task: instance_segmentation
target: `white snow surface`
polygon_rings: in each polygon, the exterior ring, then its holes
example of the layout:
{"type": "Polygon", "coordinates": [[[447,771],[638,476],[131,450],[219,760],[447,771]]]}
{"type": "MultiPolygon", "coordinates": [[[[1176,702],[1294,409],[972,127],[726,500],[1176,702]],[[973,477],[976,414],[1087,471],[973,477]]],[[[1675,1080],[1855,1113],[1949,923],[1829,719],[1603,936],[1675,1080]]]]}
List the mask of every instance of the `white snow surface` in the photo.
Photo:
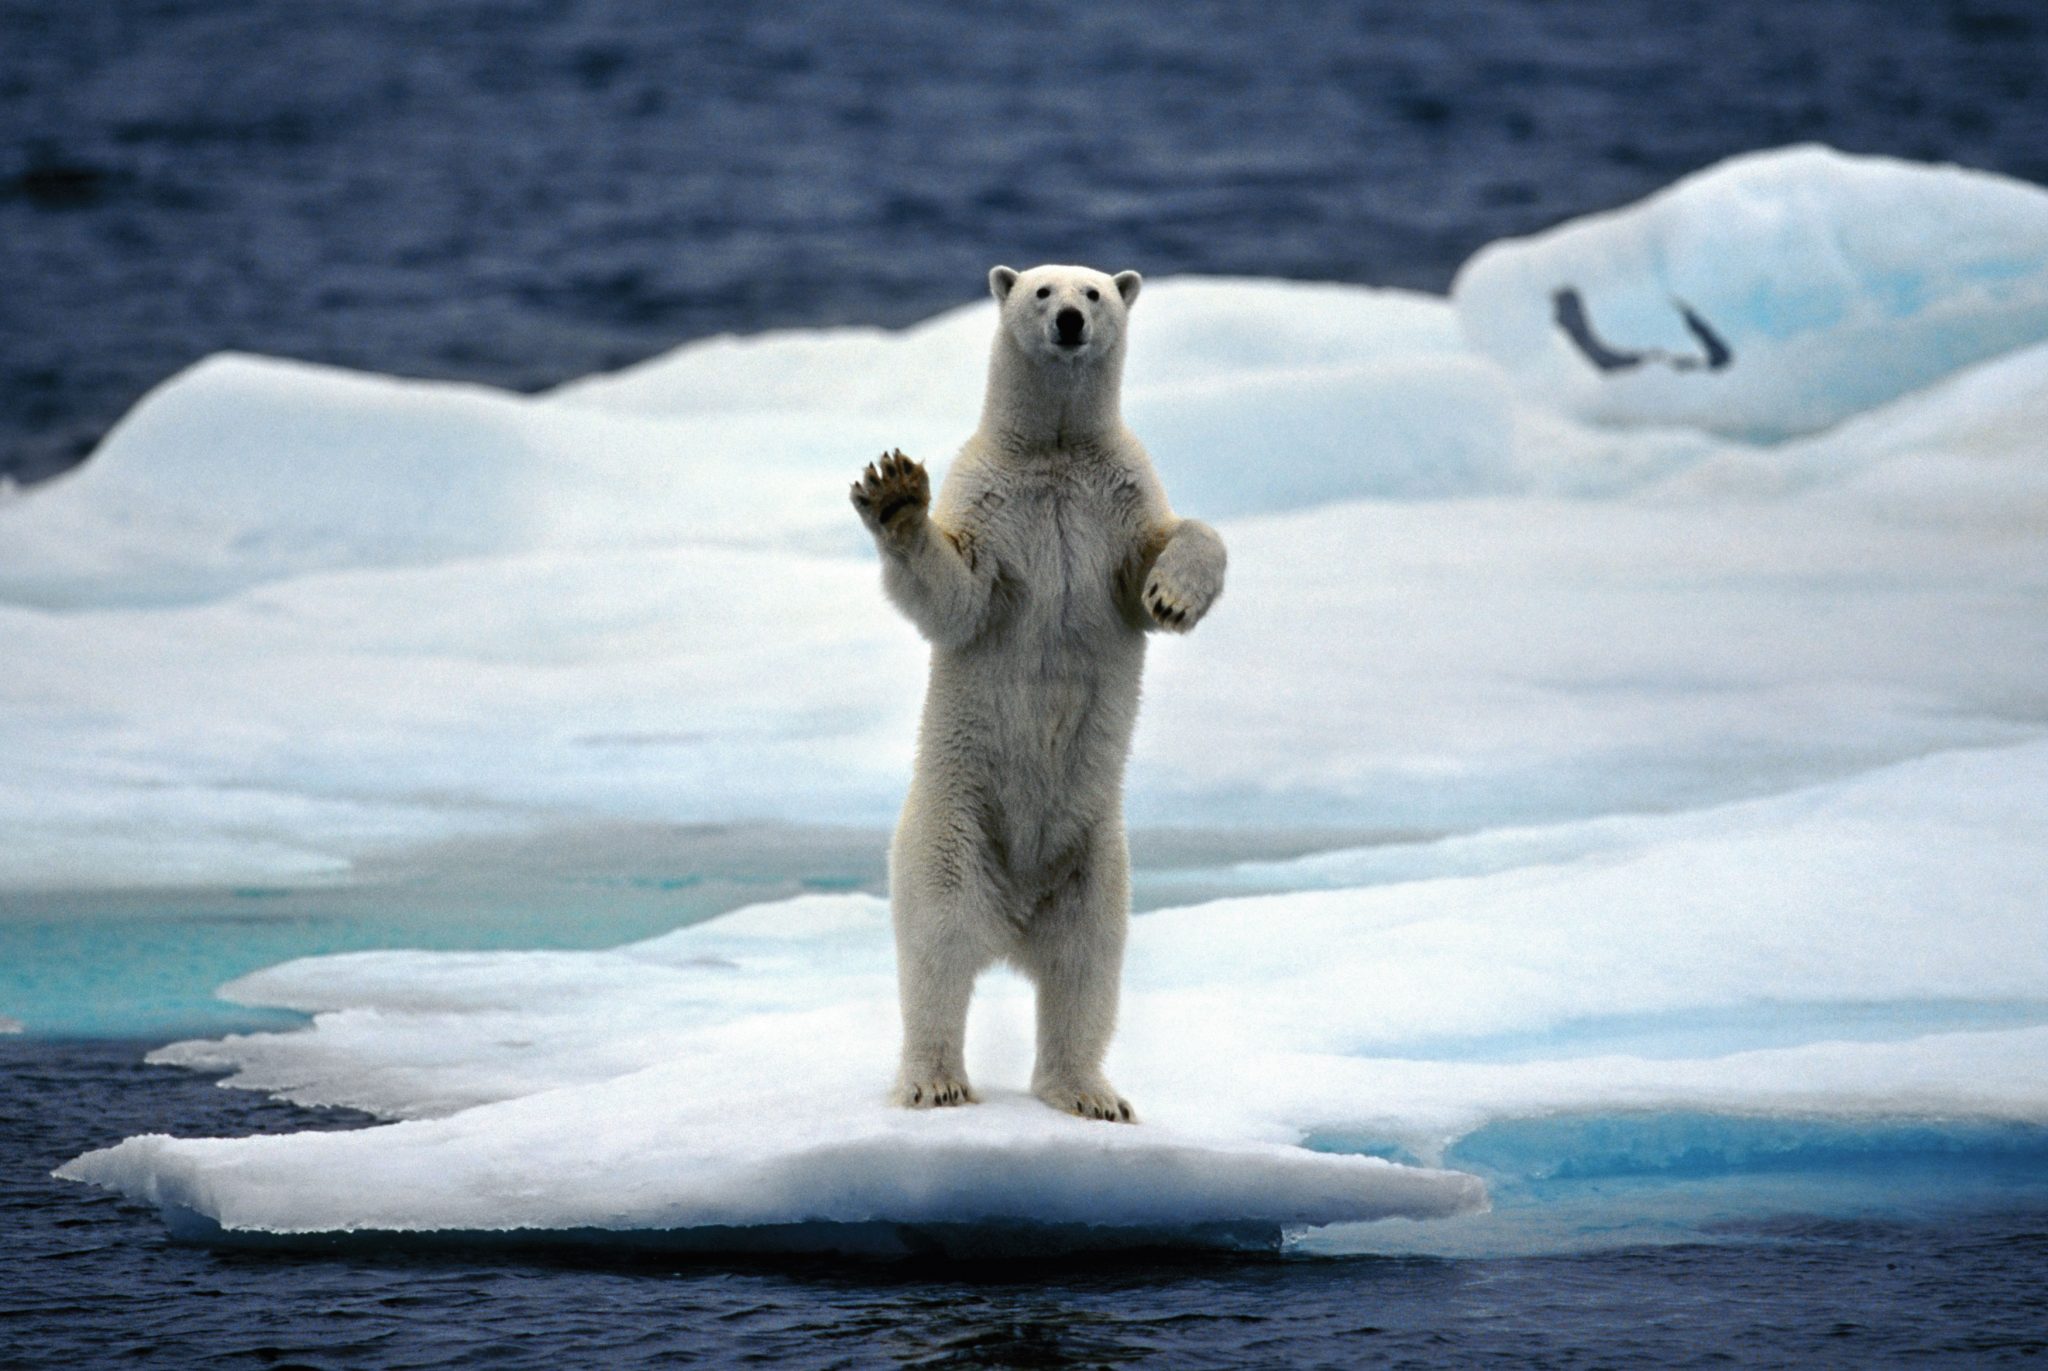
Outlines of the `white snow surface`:
{"type": "MultiPolygon", "coordinates": [[[[2041,191],[1977,174],[1795,148],[1713,168],[1642,204],[1480,253],[1448,299],[1355,287],[1221,280],[1151,281],[1135,315],[1126,409],[1181,510],[1217,523],[1233,553],[1229,593],[1197,634],[1154,644],[1129,790],[1137,825],[1379,831],[1387,842],[1198,873],[1202,886],[1247,894],[1138,919],[1112,1073],[1146,1121],[1133,1129],[1063,1119],[1028,1098],[1029,993],[999,974],[977,999],[969,1062],[988,1103],[926,1115],[886,1109],[895,1019],[884,906],[864,894],[765,905],[609,953],[367,953],[278,966],[228,987],[234,999],[314,1014],[308,1029],[175,1046],[158,1057],[308,1102],[362,1106],[396,1122],[358,1132],[230,1140],[129,1139],[63,1171],[156,1202],[196,1232],[774,1230],[796,1246],[841,1243],[859,1227],[1049,1225],[1068,1234],[1216,1241],[1387,1215],[1445,1216],[1483,1201],[1456,1148],[1499,1122],[1648,1110],[1748,1118],[2048,1122],[2048,461],[2048,224],[2041,191]],[[1568,280],[1609,344],[1686,350],[1674,294],[1726,336],[1729,368],[1595,373],[1553,324],[1551,292],[1568,280]],[[1424,1167],[1303,1149],[1332,1137],[1424,1167]]],[[[925,649],[888,606],[844,490],[862,462],[895,445],[939,468],[975,422],[993,307],[977,303],[900,333],[852,329],[716,340],[533,398],[233,356],[209,360],[150,395],[79,473],[0,504],[0,901],[12,891],[352,884],[390,855],[459,864],[488,845],[613,821],[888,824],[906,783],[925,649]]]]}
{"type": "Polygon", "coordinates": [[[988,1099],[978,1107],[921,1113],[886,1106],[895,1014],[886,905],[872,895],[816,896],[744,910],[649,942],[592,953],[370,953],[294,961],[229,985],[230,998],[313,1013],[311,1028],[172,1045],[152,1061],[231,1073],[227,1083],[405,1120],[367,1130],[231,1140],[129,1139],[60,1171],[243,1233],[404,1233],[841,1224],[1052,1224],[1197,1242],[1206,1228],[1284,1230],[1383,1217],[1451,1217],[1484,1202],[1475,1178],[1287,1145],[1332,1132],[1431,1161],[1484,1124],[1527,1117],[1645,1111],[1846,1119],[2048,1122],[2048,941],[2038,935],[2048,876],[2048,741],[1927,757],[1824,786],[1677,815],[1605,818],[1524,837],[1519,864],[1485,876],[1421,874],[1390,883],[1228,900],[1142,916],[1133,931],[1123,1023],[1109,1069],[1146,1119],[1136,1128],[1074,1121],[1025,1096],[1032,1032],[1027,987],[1005,975],[985,983],[970,1022],[970,1069],[988,1099]],[[2031,1003],[2031,1011],[1986,1026],[1969,1005],[2031,1003]],[[1888,1007],[1849,1033],[1829,1009],[1888,1007]]]}
{"type": "MultiPolygon", "coordinates": [[[[1479,254],[1450,301],[1370,288],[1220,280],[1156,281],[1137,312],[1126,407],[1182,510],[1219,523],[1234,550],[1230,593],[1198,638],[1156,644],[1130,790],[1140,824],[1322,824],[1428,833],[1734,799],[1949,747],[2026,737],[2044,714],[2048,499],[2048,319],[2038,276],[1981,264],[2043,262],[2034,189],[1979,176],[1803,149],[1736,161],[1633,208],[1479,254]],[[1784,335],[1835,360],[1757,355],[1755,369],[1851,416],[1822,433],[1762,446],[1689,425],[1739,413],[1726,388],[1752,371],[1605,377],[1599,396],[1678,386],[1708,408],[1608,407],[1659,427],[1591,428],[1575,386],[1596,384],[1553,326],[1537,335],[1571,377],[1531,369],[1535,343],[1493,348],[1486,330],[1548,320],[1549,256],[1567,251],[1609,267],[1613,286],[1682,209],[1734,205],[1756,220],[1910,248],[1886,234],[1937,213],[1956,230],[1916,240],[1927,279],[1982,268],[1910,318],[1880,310],[1881,282],[1797,255],[1704,252],[1748,300],[1773,271],[1878,324],[1784,335]],[[1879,405],[1835,374],[1883,375],[1879,405]],[[1971,345],[1927,342],[1935,325],[1973,328],[1971,345]]],[[[537,399],[230,355],[206,361],[148,396],[81,470],[0,507],[0,824],[0,889],[344,882],[367,859],[448,839],[613,821],[887,823],[904,788],[924,647],[877,592],[873,554],[844,497],[861,462],[896,445],[940,468],[975,421],[993,308],[984,302],[899,333],[852,329],[713,340],[537,399]]]]}

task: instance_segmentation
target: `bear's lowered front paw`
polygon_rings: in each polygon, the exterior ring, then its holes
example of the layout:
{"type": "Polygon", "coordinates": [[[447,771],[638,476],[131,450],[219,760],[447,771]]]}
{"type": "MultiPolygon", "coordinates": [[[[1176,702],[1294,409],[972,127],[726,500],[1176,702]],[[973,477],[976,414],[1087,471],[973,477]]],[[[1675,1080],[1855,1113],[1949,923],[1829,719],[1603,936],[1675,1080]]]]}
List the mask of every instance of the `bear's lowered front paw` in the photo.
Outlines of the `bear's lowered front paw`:
{"type": "Polygon", "coordinates": [[[851,487],[849,498],[872,533],[895,541],[902,542],[924,517],[930,501],[930,483],[925,467],[896,450],[882,455],[851,487]]]}
{"type": "Polygon", "coordinates": [[[933,1108],[978,1103],[978,1098],[964,1077],[942,1071],[901,1074],[892,1095],[892,1103],[907,1108],[933,1108]]]}
{"type": "Polygon", "coordinates": [[[1164,568],[1155,567],[1147,578],[1143,592],[1143,602],[1153,622],[1168,631],[1185,632],[1193,628],[1207,611],[1214,598],[1214,594],[1200,594],[1164,568]]]}
{"type": "Polygon", "coordinates": [[[1129,1102],[1121,1097],[1107,1081],[1098,1076],[1090,1080],[1080,1081],[1057,1080],[1040,1082],[1034,1085],[1032,1092],[1049,1105],[1082,1118],[1135,1124],[1136,1116],[1129,1102]]]}

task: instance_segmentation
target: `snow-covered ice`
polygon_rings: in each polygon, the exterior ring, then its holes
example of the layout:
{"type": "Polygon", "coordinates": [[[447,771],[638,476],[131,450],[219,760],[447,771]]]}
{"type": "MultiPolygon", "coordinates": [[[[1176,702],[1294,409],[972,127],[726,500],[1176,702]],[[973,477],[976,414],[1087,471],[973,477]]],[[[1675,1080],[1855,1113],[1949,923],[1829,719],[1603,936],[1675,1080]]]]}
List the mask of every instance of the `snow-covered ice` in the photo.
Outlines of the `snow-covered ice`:
{"type": "MultiPolygon", "coordinates": [[[[154,1200],[188,1234],[620,1230],[721,1244],[892,1248],[1291,1240],[1322,1250],[1423,1245],[1446,1233],[1511,1220],[1533,1174],[1579,1174],[1619,1148],[1633,1174],[1670,1173],[1677,1158],[1896,1155],[1935,1136],[1979,1159],[2048,1159],[2048,473],[2048,194],[1979,174],[1794,148],[1713,168],[1645,203],[1481,252],[1448,299],[1352,287],[1206,279],[1152,282],[1137,316],[1126,407],[1182,510],[1215,520],[1232,546],[1231,591],[1199,634],[1154,649],[1130,786],[1136,824],[1380,833],[1374,844],[1184,874],[1222,899],[1140,917],[1112,1073],[1146,1119],[1130,1130],[1059,1118],[1028,1100],[1029,1000],[1001,978],[977,1002],[969,1060],[989,1104],[926,1116],[885,1109],[895,1012],[883,906],[860,893],[767,904],[612,952],[360,954],[278,966],[230,986],[234,999],[312,1014],[308,1029],[173,1046],[157,1056],[307,1102],[358,1105],[394,1121],[365,1131],[246,1140],[130,1139],[63,1172],[154,1200]],[[1602,346],[1658,356],[1602,373],[1556,320],[1568,286],[1602,346]],[[1674,295],[1727,347],[1716,367],[1674,295]]],[[[224,356],[165,383],[76,475],[0,506],[0,891],[347,885],[395,853],[427,866],[597,823],[763,820],[884,826],[903,793],[923,649],[886,605],[843,489],[860,462],[893,445],[939,466],[975,421],[991,308],[974,304],[898,334],[854,329],[714,340],[535,399],[224,356]]]]}
{"type": "Polygon", "coordinates": [[[1736,158],[1681,181],[1640,205],[1578,220],[1530,238],[1490,244],[1463,267],[1453,288],[1461,324],[1474,346],[1506,367],[1535,394],[1586,419],[1687,425],[1740,435],[1778,436],[1819,429],[1975,362],[2041,338],[2048,329],[2048,190],[1987,173],[1847,155],[1809,146],[1736,158]],[[1583,329],[1576,342],[1558,323],[1558,291],[1573,291],[1583,329]],[[1587,365],[1597,354],[1611,370],[1587,365]]]}
{"type": "Polygon", "coordinates": [[[918,1115],[886,1107],[894,1011],[886,907],[872,895],[818,896],[743,911],[642,944],[594,953],[370,953],[293,962],[228,986],[234,999],[314,1013],[310,1029],[169,1046],[152,1060],[231,1074],[229,1083],[410,1121],[357,1132],[236,1141],[139,1138],[70,1163],[63,1175],[113,1186],[232,1231],[270,1233],[779,1226],[824,1243],[823,1224],[1091,1226],[1191,1241],[1393,1215],[1449,1216],[1480,1201],[1476,1181],[1285,1146],[1318,1135],[1437,1166],[1458,1160],[1458,1143],[1502,1121],[1595,1115],[2048,1123],[2048,941],[2039,936],[2041,894],[2048,889],[2048,742],[1928,757],[1825,786],[1678,815],[1588,821],[1524,840],[1519,864],[1487,875],[1441,874],[1421,852],[1401,880],[1164,910],[1138,920],[1113,1074],[1147,1118],[1134,1130],[1065,1119],[1027,1097],[1031,1006],[1023,984],[1000,977],[975,1004],[968,1065],[991,1099],[979,1108],[918,1115]]]}

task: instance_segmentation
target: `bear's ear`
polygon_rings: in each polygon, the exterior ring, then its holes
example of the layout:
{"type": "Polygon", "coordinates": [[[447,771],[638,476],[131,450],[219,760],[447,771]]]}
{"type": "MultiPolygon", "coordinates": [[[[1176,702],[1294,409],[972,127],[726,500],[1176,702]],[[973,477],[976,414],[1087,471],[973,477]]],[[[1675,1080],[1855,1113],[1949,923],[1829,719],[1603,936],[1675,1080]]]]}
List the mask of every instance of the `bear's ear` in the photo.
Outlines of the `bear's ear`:
{"type": "Polygon", "coordinates": [[[1113,276],[1113,282],[1127,307],[1134,303],[1139,293],[1142,282],[1142,278],[1138,272],[1128,270],[1113,276]]]}
{"type": "Polygon", "coordinates": [[[1019,273],[1010,267],[999,265],[991,269],[988,280],[992,295],[998,302],[1005,301],[1019,278],[1019,273]]]}

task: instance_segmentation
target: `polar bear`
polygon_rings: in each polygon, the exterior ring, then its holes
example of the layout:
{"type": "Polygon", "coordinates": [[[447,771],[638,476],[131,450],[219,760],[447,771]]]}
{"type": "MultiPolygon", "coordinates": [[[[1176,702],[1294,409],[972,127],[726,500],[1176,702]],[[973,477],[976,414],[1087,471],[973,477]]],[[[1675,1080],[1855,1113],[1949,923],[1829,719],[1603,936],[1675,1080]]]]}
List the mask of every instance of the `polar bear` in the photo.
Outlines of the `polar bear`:
{"type": "Polygon", "coordinates": [[[1101,1072],[1114,1026],[1130,899],[1121,784],[1137,709],[1148,631],[1186,632],[1203,619],[1224,588],[1225,545],[1209,526],[1175,516],[1145,451],[1120,417],[1120,384],[1129,314],[1142,278],[1056,264],[1021,272],[998,265],[988,279],[1000,308],[981,423],[959,452],[933,504],[925,468],[898,452],[885,454],[854,483],[850,497],[881,552],[884,590],[933,647],[913,776],[891,849],[890,882],[904,1038],[894,1101],[915,1108],[975,1102],[962,1060],[965,1019],[975,977],[994,961],[1009,960],[1037,985],[1037,1053],[1031,1088],[1047,1104],[1086,1118],[1133,1121],[1133,1110],[1101,1072]]]}

